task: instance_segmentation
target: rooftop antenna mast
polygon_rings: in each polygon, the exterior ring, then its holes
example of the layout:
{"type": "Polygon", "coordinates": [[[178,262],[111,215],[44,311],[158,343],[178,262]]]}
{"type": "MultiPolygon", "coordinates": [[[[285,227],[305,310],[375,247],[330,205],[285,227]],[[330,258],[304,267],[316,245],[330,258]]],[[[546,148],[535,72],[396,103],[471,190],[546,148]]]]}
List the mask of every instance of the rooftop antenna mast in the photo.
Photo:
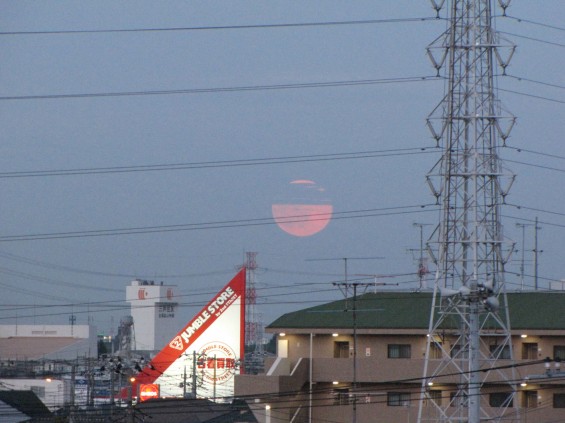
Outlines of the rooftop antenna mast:
{"type": "MultiPolygon", "coordinates": [[[[436,267],[435,284],[430,316],[424,368],[418,414],[418,422],[466,423],[499,422],[506,419],[519,422],[514,365],[501,369],[500,358],[513,359],[508,308],[504,285],[504,267],[512,254],[513,242],[504,238],[500,212],[515,176],[503,169],[498,150],[506,143],[515,120],[514,116],[504,110],[497,99],[494,72],[496,64],[501,67],[503,75],[516,47],[498,35],[494,29],[493,0],[430,0],[439,17],[443,4],[447,5],[447,30],[427,47],[428,55],[438,74],[445,77],[445,96],[427,119],[428,126],[442,153],[441,157],[426,178],[440,208],[439,224],[428,242],[430,255],[436,267]],[[489,409],[484,389],[487,383],[507,394],[500,407],[489,409]]],[[[497,0],[504,13],[511,0],[497,0]]]]}

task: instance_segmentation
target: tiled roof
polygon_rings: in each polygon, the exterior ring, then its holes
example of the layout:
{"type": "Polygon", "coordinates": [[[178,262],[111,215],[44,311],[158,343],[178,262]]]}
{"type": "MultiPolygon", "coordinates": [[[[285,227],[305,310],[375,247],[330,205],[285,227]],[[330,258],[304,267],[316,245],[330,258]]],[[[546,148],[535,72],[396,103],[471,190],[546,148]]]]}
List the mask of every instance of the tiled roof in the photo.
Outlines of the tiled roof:
{"type": "MultiPolygon", "coordinates": [[[[370,293],[358,296],[355,304],[356,312],[356,325],[358,329],[428,329],[432,298],[432,292],[397,292],[383,291],[378,293],[370,293]]],[[[559,291],[534,291],[507,293],[509,308],[511,329],[516,330],[528,329],[535,330],[565,330],[565,292],[559,291]]],[[[349,298],[285,314],[278,318],[267,327],[270,329],[328,329],[349,328],[353,327],[353,299],[349,298]]]]}

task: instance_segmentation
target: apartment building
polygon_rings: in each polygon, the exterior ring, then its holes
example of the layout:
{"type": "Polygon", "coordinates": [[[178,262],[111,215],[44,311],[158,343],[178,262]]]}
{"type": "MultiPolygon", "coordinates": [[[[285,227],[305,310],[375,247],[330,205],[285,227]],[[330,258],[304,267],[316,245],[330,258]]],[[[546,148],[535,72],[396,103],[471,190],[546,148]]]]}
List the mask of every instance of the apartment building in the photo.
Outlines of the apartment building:
{"type": "MultiPolygon", "coordinates": [[[[441,339],[442,347],[431,349],[426,360],[427,336],[432,297],[430,292],[382,292],[367,294],[285,314],[270,324],[265,331],[276,334],[277,356],[266,363],[264,375],[236,375],[235,396],[246,399],[259,422],[351,422],[364,423],[417,422],[421,392],[427,390],[427,400],[422,408],[423,418],[435,408],[429,401],[460,409],[465,407],[466,398],[456,398],[457,385],[460,380],[457,374],[449,374],[433,387],[421,383],[426,361],[430,367],[438,364],[444,354],[465,354],[457,349],[457,327],[446,327],[441,339]]],[[[499,343],[500,335],[483,333],[481,340],[482,367],[496,365],[497,370],[489,373],[481,392],[481,406],[492,415],[498,415],[519,416],[520,421],[539,423],[565,421],[565,369],[561,370],[560,361],[565,361],[565,291],[524,291],[507,294],[510,318],[512,349],[499,343]],[[508,384],[501,383],[502,378],[515,381],[518,392],[509,402],[508,384]]]]}

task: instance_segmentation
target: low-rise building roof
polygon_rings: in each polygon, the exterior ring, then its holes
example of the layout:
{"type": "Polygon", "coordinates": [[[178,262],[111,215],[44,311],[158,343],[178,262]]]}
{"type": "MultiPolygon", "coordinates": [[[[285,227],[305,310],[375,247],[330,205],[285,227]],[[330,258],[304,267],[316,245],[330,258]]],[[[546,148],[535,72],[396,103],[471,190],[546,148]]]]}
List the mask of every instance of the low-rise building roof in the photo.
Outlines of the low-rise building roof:
{"type": "MultiPolygon", "coordinates": [[[[266,329],[271,332],[289,329],[340,329],[353,327],[353,309],[356,308],[355,325],[358,330],[380,329],[384,330],[393,329],[428,330],[433,295],[431,291],[425,292],[401,292],[384,291],[377,293],[367,293],[357,297],[355,303],[352,297],[284,314],[269,325],[266,329]]],[[[507,293],[510,318],[511,330],[565,330],[565,291],[528,291],[507,293]]]]}

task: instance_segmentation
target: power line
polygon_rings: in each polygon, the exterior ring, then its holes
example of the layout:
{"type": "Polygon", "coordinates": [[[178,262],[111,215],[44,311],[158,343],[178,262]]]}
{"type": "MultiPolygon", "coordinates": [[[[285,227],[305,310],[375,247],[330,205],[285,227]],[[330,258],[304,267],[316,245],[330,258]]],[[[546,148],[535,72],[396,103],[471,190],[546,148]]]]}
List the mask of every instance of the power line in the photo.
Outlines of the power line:
{"type": "Polygon", "coordinates": [[[510,149],[514,150],[519,153],[523,152],[530,153],[535,155],[539,155],[552,158],[558,159],[565,160],[565,156],[562,156],[550,153],[547,153],[539,151],[517,147],[507,145],[504,147],[510,149]]]}
{"type": "Polygon", "coordinates": [[[266,85],[220,87],[189,89],[163,90],[154,90],[111,92],[87,93],[61,94],[32,95],[14,96],[1,96],[0,101],[27,100],[44,100],[88,98],[120,97],[137,96],[194,94],[257,91],[294,89],[335,87],[403,83],[426,82],[441,80],[443,78],[435,76],[415,76],[392,78],[388,78],[361,80],[353,80],[303,83],[266,85]]]}
{"type": "Polygon", "coordinates": [[[515,79],[521,82],[524,81],[537,84],[546,86],[554,88],[565,89],[565,86],[552,83],[548,83],[543,81],[535,80],[523,77],[513,75],[509,74],[498,75],[500,76],[504,76],[515,79]]]}
{"type": "Polygon", "coordinates": [[[508,162],[537,168],[541,169],[550,170],[563,173],[564,171],[565,173],[565,169],[563,169],[542,165],[529,163],[521,161],[514,160],[508,159],[504,159],[505,162],[508,162]]]}
{"type": "Polygon", "coordinates": [[[205,31],[218,30],[268,29],[306,27],[339,26],[396,23],[423,22],[438,20],[434,17],[410,17],[406,18],[397,18],[379,19],[361,20],[339,21],[314,22],[292,23],[268,24],[232,25],[210,26],[180,27],[133,28],[127,29],[109,29],[87,30],[56,30],[34,31],[6,31],[0,32],[0,36],[15,35],[58,35],[81,34],[125,33],[154,32],[205,31]]]}
{"type": "Polygon", "coordinates": [[[555,46],[560,47],[565,47],[565,44],[541,39],[523,35],[504,31],[496,31],[499,33],[509,35],[515,37],[537,42],[541,43],[555,46]]]}
{"type": "Polygon", "coordinates": [[[563,104],[565,103],[565,101],[553,98],[537,95],[532,94],[518,91],[515,90],[505,89],[499,87],[498,90],[499,91],[505,92],[537,99],[563,104]]]}
{"type": "Polygon", "coordinates": [[[167,163],[161,164],[105,167],[43,170],[0,172],[0,179],[7,178],[41,177],[54,176],[69,176],[99,174],[126,173],[139,172],[185,170],[231,167],[266,165],[326,161],[361,159],[380,157],[388,157],[434,153],[438,151],[436,147],[418,147],[416,148],[409,148],[365,151],[342,153],[316,154],[312,155],[288,156],[232,160],[220,160],[201,162],[167,163]]]}
{"type": "MultiPolygon", "coordinates": [[[[0,236],[0,242],[59,239],[125,235],[188,231],[197,230],[221,229],[254,226],[269,225],[277,224],[272,217],[264,218],[244,219],[181,224],[124,228],[61,232],[20,235],[12,235],[0,236]]],[[[329,216],[334,220],[408,214],[432,211],[436,210],[433,204],[415,205],[336,212],[329,214],[303,215],[289,216],[285,217],[285,223],[295,223],[304,221],[327,220],[329,216]],[[317,220],[314,216],[320,216],[317,220]]]]}
{"type": "Polygon", "coordinates": [[[528,19],[521,18],[509,15],[503,15],[503,17],[514,20],[518,22],[523,23],[522,22],[543,27],[557,30],[561,31],[565,31],[565,27],[561,27],[545,23],[532,20],[528,19]]]}

